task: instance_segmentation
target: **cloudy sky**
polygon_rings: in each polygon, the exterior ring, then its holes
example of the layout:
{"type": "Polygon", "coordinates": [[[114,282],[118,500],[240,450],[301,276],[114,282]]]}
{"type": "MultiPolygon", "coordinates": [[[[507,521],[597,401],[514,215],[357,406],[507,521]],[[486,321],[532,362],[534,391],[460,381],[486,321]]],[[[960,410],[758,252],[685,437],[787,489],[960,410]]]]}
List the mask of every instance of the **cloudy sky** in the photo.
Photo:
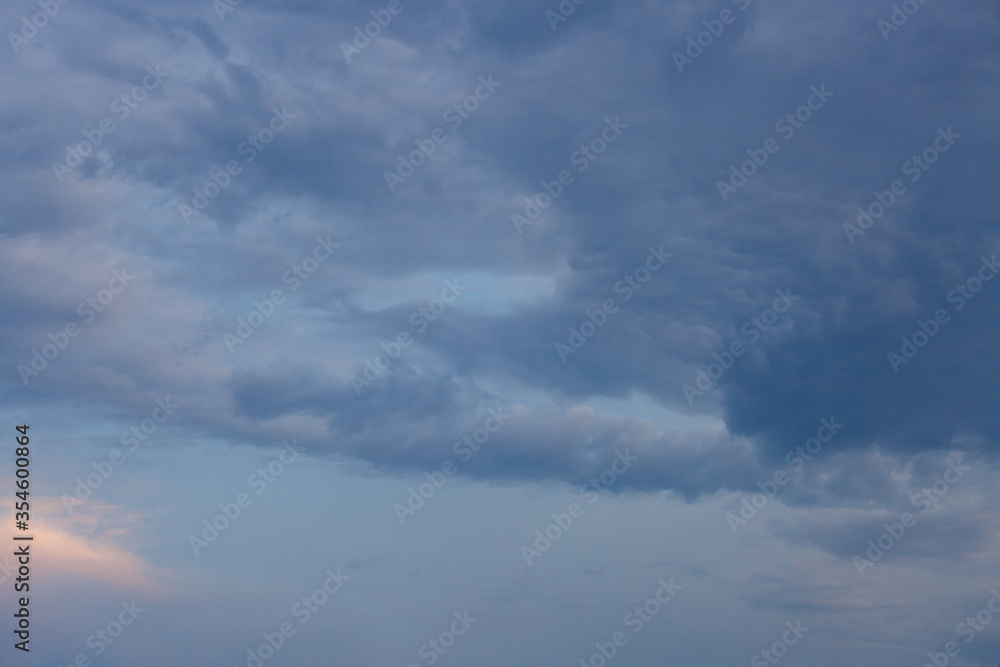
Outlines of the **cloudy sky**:
{"type": "Polygon", "coordinates": [[[1000,8],[996,0],[875,2],[516,0],[501,2],[178,0],[14,0],[0,9],[6,42],[0,64],[0,310],[3,503],[14,535],[15,427],[30,425],[31,653],[14,649],[14,557],[0,556],[5,664],[130,666],[661,666],[797,665],[994,666],[1000,656],[1000,588],[997,470],[1000,447],[998,324],[1000,8]]]}

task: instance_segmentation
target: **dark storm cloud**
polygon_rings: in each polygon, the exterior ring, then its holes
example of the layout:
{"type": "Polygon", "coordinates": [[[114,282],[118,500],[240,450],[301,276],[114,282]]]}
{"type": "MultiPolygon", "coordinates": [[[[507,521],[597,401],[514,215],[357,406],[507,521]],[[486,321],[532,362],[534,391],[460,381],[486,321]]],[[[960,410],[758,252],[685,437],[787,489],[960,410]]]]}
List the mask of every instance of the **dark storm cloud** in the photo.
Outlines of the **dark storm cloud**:
{"type": "MultiPolygon", "coordinates": [[[[729,432],[660,433],[647,423],[559,407],[527,408],[463,472],[486,478],[584,480],[625,444],[644,455],[625,488],[672,489],[690,498],[722,488],[746,489],[831,414],[848,425],[831,450],[865,449],[875,443],[891,453],[949,449],[957,437],[970,449],[994,450],[1000,436],[995,329],[1000,283],[990,283],[958,312],[946,296],[997,252],[996,8],[928,3],[886,42],[875,24],[892,10],[861,3],[786,6],[758,0],[681,75],[672,56],[720,10],[715,4],[640,5],[586,3],[553,32],[544,14],[557,3],[404,5],[404,10],[348,64],[341,49],[379,4],[244,3],[220,21],[209,1],[135,6],[72,4],[1,70],[5,85],[22,91],[1,135],[6,251],[24,267],[4,274],[5,284],[82,283],[59,299],[4,292],[3,358],[12,371],[126,257],[148,278],[134,303],[73,344],[29,396],[63,398],[87,385],[108,404],[145,406],[128,394],[188,393],[190,427],[211,436],[260,444],[296,435],[279,418],[318,418],[326,432],[301,435],[315,450],[354,456],[385,469],[436,466],[485,407],[514,404],[481,387],[494,380],[553,395],[556,405],[642,393],[679,412],[723,413],[729,432]],[[551,279],[551,295],[491,313],[459,304],[417,340],[417,354],[360,397],[347,384],[371,350],[406,328],[406,316],[424,302],[409,293],[384,308],[365,304],[387,281],[475,272],[551,279]],[[345,248],[233,357],[220,340],[309,248],[316,237],[331,234],[345,248]],[[171,74],[62,184],[50,166],[110,112],[109,105],[157,63],[171,74]],[[441,115],[491,73],[503,83],[393,194],[383,176],[444,121],[441,115]],[[772,305],[778,288],[800,298],[720,379],[716,390],[689,403],[681,390],[734,341],[750,342],[741,327],[772,305]],[[912,361],[894,372],[885,356],[943,307],[952,319],[912,361]],[[609,297],[620,310],[564,365],[554,347],[609,297]],[[852,245],[842,228],[899,178],[908,191],[852,245]],[[576,180],[519,235],[510,218],[566,168],[576,180]],[[716,185],[773,136],[781,145],[739,191],[722,201],[716,185]],[[233,159],[243,169],[189,225],[178,209],[233,159]],[[625,303],[614,287],[661,244],[675,257],[625,303]],[[916,182],[902,172],[902,165],[949,126],[961,137],[916,182]],[[286,106],[296,119],[248,163],[238,146],[286,106]],[[582,172],[573,155],[617,117],[628,129],[582,172]],[[774,126],[822,85],[834,94],[790,137],[774,126]],[[93,232],[86,280],[68,270],[83,232],[93,232]],[[47,264],[39,263],[29,242],[62,240],[47,264]]],[[[870,492],[864,474],[827,484],[823,503],[870,492]]],[[[10,372],[5,395],[19,396],[20,378],[10,372]]]]}
{"type": "Polygon", "coordinates": [[[588,408],[512,407],[493,394],[443,376],[416,372],[410,368],[396,368],[378,387],[358,396],[348,384],[327,385],[307,369],[284,370],[265,374],[242,374],[233,381],[237,415],[249,419],[267,419],[290,413],[316,415],[329,420],[328,435],[301,440],[316,451],[355,457],[382,469],[440,468],[445,461],[454,461],[465,474],[490,480],[547,479],[580,485],[609,467],[619,453],[636,459],[635,465],[615,483],[615,491],[670,488],[692,499],[710,488],[748,486],[757,474],[749,443],[732,441],[722,432],[689,433],[656,431],[652,424],[632,419],[600,417],[588,408]],[[466,440],[492,416],[490,440],[473,451],[466,440]],[[276,406],[273,395],[284,397],[276,406]]]}

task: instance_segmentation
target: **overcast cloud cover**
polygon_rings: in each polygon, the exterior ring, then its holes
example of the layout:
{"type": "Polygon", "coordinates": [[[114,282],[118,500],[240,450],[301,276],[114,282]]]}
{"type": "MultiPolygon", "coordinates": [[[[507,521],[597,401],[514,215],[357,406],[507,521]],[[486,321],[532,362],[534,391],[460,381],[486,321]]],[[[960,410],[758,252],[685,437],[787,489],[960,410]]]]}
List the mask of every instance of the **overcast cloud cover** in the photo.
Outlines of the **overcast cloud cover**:
{"type": "Polygon", "coordinates": [[[1000,443],[999,322],[1000,6],[995,0],[876,2],[513,0],[506,2],[175,0],[15,0],[0,9],[5,44],[0,66],[0,339],[2,403],[10,449],[0,465],[6,504],[13,515],[14,425],[31,424],[35,535],[32,653],[14,650],[11,558],[0,562],[7,632],[1,664],[145,666],[635,665],[987,666],[1000,662],[1000,581],[996,475],[1000,443]],[[125,606],[143,608],[116,640],[98,639],[125,606]],[[316,608],[305,617],[294,610],[305,595],[316,608]]]}

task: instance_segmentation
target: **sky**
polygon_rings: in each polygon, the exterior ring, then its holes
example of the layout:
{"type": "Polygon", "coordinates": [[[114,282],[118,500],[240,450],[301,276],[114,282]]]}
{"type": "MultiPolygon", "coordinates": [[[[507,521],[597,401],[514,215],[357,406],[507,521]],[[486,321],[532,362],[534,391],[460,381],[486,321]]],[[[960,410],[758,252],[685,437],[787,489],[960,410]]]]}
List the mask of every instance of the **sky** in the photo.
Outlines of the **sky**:
{"type": "Polygon", "coordinates": [[[16,649],[16,557],[0,555],[5,665],[293,667],[775,665],[991,666],[1000,662],[1000,528],[996,519],[1000,413],[998,326],[1000,5],[993,0],[874,2],[515,0],[504,2],[176,0],[14,0],[0,10],[5,43],[0,61],[0,410],[4,429],[0,481],[10,537],[15,536],[16,427],[30,427],[30,652],[16,649]]]}

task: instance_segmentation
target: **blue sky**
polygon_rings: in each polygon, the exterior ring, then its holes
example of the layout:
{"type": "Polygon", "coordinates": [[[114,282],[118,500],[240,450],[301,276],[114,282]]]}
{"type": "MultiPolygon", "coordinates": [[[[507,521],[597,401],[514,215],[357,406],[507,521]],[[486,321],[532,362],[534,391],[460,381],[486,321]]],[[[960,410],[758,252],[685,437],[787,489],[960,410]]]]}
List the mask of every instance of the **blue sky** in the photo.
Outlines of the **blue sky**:
{"type": "MultiPolygon", "coordinates": [[[[338,2],[20,0],[3,7],[0,293],[1,402],[12,453],[16,425],[30,423],[36,552],[31,655],[4,646],[3,664],[388,666],[715,665],[995,665],[1000,642],[995,479],[999,438],[996,315],[1000,303],[997,132],[1000,9],[995,2],[777,3],[766,0],[666,2],[338,2]]],[[[14,610],[11,576],[0,558],[4,614],[14,610]]],[[[0,479],[14,480],[13,454],[0,460],[0,479]]]]}

